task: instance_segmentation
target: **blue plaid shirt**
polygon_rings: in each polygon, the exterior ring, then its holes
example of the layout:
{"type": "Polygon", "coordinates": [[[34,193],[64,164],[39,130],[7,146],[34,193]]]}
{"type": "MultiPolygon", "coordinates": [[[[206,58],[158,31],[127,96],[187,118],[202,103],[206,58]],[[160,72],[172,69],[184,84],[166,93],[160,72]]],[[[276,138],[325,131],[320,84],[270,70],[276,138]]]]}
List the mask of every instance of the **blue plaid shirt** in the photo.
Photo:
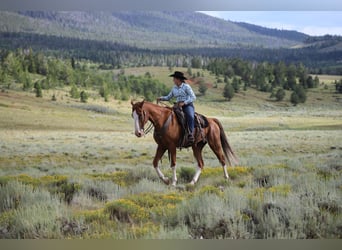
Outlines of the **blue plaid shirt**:
{"type": "Polygon", "coordinates": [[[189,84],[183,82],[179,87],[175,85],[167,96],[162,96],[161,99],[163,101],[169,101],[172,97],[176,97],[177,102],[184,102],[185,105],[191,103],[196,100],[196,97],[192,89],[189,85],[189,84]]]}

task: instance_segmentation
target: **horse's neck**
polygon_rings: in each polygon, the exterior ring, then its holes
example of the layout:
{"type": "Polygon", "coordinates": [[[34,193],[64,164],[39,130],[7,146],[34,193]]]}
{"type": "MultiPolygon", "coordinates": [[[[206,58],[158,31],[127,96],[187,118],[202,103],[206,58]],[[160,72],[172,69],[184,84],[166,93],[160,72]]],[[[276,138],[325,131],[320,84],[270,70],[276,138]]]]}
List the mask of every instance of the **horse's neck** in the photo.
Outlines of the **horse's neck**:
{"type": "Polygon", "coordinates": [[[154,125],[156,129],[161,129],[170,115],[172,111],[173,110],[163,107],[150,103],[149,102],[146,106],[146,110],[149,114],[150,118],[150,120],[154,125]]]}

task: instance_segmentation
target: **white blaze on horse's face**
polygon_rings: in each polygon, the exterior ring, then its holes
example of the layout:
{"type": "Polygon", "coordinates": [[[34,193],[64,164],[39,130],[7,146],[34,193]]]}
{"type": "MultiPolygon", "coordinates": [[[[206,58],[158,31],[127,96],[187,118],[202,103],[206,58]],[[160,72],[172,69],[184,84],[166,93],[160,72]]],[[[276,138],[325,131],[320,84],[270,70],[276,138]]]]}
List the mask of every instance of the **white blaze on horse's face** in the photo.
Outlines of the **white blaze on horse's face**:
{"type": "Polygon", "coordinates": [[[143,130],[140,126],[139,117],[135,110],[133,112],[134,123],[135,125],[135,135],[138,137],[140,137],[144,135],[144,131],[143,130]]]}

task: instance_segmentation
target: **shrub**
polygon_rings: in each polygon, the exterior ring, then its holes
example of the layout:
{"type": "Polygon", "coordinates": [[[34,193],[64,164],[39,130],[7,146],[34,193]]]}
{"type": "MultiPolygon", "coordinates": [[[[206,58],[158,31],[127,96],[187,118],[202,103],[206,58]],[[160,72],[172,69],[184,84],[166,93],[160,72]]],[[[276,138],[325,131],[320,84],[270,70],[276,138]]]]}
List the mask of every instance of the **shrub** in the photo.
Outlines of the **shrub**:
{"type": "Polygon", "coordinates": [[[58,198],[52,195],[47,191],[27,185],[21,183],[16,181],[10,181],[0,189],[0,194],[1,214],[0,219],[1,227],[0,238],[61,238],[61,224],[59,220],[61,218],[68,218],[68,214],[65,207],[60,202],[58,198]]]}
{"type": "Polygon", "coordinates": [[[195,168],[189,167],[181,167],[179,173],[180,179],[184,182],[191,182],[196,171],[195,168]]]}
{"type": "Polygon", "coordinates": [[[284,89],[280,88],[281,89],[278,89],[275,95],[277,101],[282,101],[284,98],[286,94],[284,89]]]}
{"type": "Polygon", "coordinates": [[[76,86],[77,85],[72,85],[70,92],[70,96],[75,99],[76,99],[80,98],[80,94],[76,86]]]}
{"type": "Polygon", "coordinates": [[[36,93],[36,97],[42,97],[43,96],[42,93],[42,88],[40,83],[38,82],[37,81],[34,85],[35,93],[36,93]]]}
{"type": "Polygon", "coordinates": [[[198,195],[209,194],[214,194],[220,197],[222,197],[223,193],[222,192],[219,188],[209,185],[210,186],[205,186],[200,189],[198,193],[200,194],[198,195]]]}
{"type": "Polygon", "coordinates": [[[203,81],[205,80],[201,80],[199,84],[199,88],[198,89],[201,95],[205,95],[207,90],[208,90],[208,88],[205,82],[203,81]]]}
{"type": "Polygon", "coordinates": [[[174,212],[176,208],[176,204],[183,200],[183,196],[177,193],[170,193],[168,194],[145,194],[133,195],[124,199],[120,199],[106,205],[105,212],[109,214],[110,218],[121,222],[130,223],[137,223],[146,222],[152,219],[158,221],[174,212]]]}
{"type": "Polygon", "coordinates": [[[27,185],[29,185],[35,188],[46,188],[51,194],[56,195],[63,200],[69,204],[72,200],[75,193],[80,189],[79,185],[75,183],[69,182],[67,176],[57,175],[51,176],[49,175],[38,178],[34,178],[30,176],[22,174],[17,176],[7,176],[7,178],[1,178],[0,183],[5,184],[11,181],[17,181],[27,185]]]}
{"type": "Polygon", "coordinates": [[[83,91],[81,91],[80,96],[80,100],[81,102],[86,103],[88,99],[88,95],[87,92],[83,91]]]}
{"type": "Polygon", "coordinates": [[[234,89],[230,83],[227,83],[224,88],[223,95],[226,99],[226,100],[230,101],[233,98],[235,93],[234,89]]]}
{"type": "Polygon", "coordinates": [[[188,228],[191,238],[203,238],[207,239],[220,238],[246,238],[249,234],[247,231],[241,216],[235,211],[235,207],[230,207],[226,200],[219,197],[215,194],[206,194],[196,196],[177,206],[177,217],[169,217],[170,221],[169,224],[185,224],[188,228]]]}
{"type": "Polygon", "coordinates": [[[292,104],[297,105],[299,103],[305,103],[307,97],[306,94],[305,89],[300,85],[296,85],[293,92],[291,95],[291,103],[294,103],[292,104]]]}

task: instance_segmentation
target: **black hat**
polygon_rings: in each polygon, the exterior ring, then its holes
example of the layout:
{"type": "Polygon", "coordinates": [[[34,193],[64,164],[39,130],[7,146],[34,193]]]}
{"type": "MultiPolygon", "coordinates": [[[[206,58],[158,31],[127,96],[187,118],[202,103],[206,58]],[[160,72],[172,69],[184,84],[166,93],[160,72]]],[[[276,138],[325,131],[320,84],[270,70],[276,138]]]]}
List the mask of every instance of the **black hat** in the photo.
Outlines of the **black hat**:
{"type": "Polygon", "coordinates": [[[185,75],[183,73],[179,71],[175,71],[174,74],[170,75],[170,77],[178,78],[179,79],[183,80],[187,80],[187,78],[183,76],[185,75]]]}

